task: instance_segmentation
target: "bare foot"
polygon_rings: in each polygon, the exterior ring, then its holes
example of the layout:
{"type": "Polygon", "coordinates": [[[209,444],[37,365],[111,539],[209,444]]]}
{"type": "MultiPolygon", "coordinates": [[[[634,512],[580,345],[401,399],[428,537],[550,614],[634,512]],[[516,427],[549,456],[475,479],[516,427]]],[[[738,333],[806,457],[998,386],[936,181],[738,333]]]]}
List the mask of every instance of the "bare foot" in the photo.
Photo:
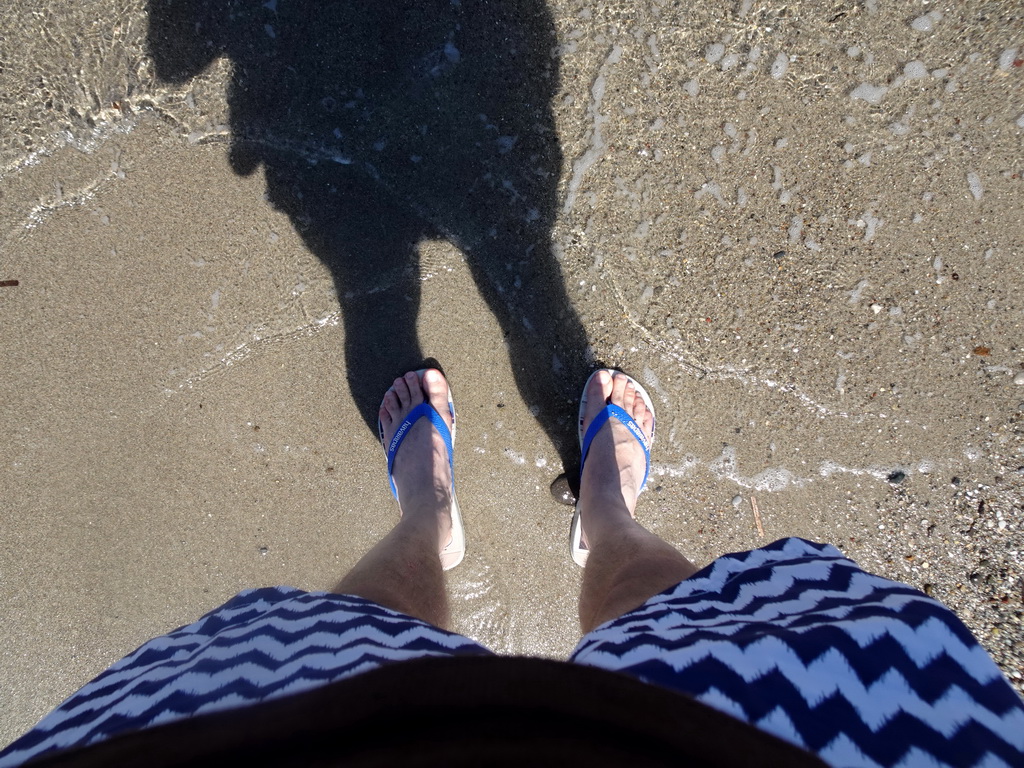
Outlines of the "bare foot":
{"type": "MultiPolygon", "coordinates": [[[[591,535],[582,535],[585,543],[600,534],[603,522],[610,517],[634,516],[637,499],[646,473],[646,460],[643,448],[628,428],[616,419],[610,417],[591,442],[582,473],[579,507],[582,523],[591,535]]],[[[625,374],[599,371],[588,384],[586,405],[583,421],[584,434],[593,420],[608,403],[618,405],[633,417],[650,443],[653,435],[654,416],[625,374]]]]}
{"type": "MultiPolygon", "coordinates": [[[[452,493],[452,481],[446,445],[440,434],[427,418],[420,418],[409,429],[395,457],[392,472],[403,517],[433,515],[437,517],[439,552],[448,544],[452,535],[451,507],[452,493]]],[[[389,445],[406,416],[420,403],[428,400],[451,430],[452,421],[448,403],[448,385],[443,375],[435,369],[428,369],[420,376],[414,371],[396,379],[384,398],[378,415],[383,429],[385,448],[389,445]]]]}

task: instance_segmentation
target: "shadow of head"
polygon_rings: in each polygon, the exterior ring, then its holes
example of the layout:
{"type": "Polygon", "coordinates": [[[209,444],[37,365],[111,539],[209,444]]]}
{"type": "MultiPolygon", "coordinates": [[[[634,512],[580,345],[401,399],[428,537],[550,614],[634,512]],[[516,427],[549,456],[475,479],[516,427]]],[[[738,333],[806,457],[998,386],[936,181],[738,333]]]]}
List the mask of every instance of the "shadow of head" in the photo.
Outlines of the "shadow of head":
{"type": "Polygon", "coordinates": [[[415,328],[420,296],[416,245],[425,238],[446,238],[463,251],[480,291],[502,327],[523,397],[547,417],[552,400],[563,401],[581,380],[585,334],[567,298],[550,242],[562,162],[550,103],[559,85],[554,24],[542,0],[397,0],[385,3],[345,1],[271,0],[261,4],[234,0],[150,0],[149,48],[160,79],[183,83],[221,56],[229,58],[233,69],[228,92],[232,133],[231,163],[240,175],[264,168],[270,202],[289,215],[311,250],[331,269],[343,310],[350,386],[367,423],[375,424],[380,395],[393,377],[423,360],[415,328]]]}
{"type": "Polygon", "coordinates": [[[496,223],[519,217],[539,233],[552,213],[561,161],[549,104],[559,82],[553,25],[545,5],[537,0],[506,0],[500,3],[405,0],[383,3],[275,0],[261,4],[231,0],[150,0],[149,46],[159,78],[180,83],[201,72],[215,57],[228,56],[233,68],[229,97],[233,133],[232,162],[237,173],[249,174],[260,164],[356,166],[453,235],[471,244],[485,238],[496,223]]]}

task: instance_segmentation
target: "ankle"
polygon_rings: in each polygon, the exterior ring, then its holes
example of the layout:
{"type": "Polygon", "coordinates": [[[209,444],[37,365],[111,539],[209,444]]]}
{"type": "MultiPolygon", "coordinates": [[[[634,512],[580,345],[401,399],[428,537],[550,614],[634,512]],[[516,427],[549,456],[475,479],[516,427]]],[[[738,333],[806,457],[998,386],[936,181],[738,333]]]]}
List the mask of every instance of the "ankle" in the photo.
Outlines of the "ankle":
{"type": "Polygon", "coordinates": [[[589,482],[585,481],[581,485],[579,503],[581,509],[594,510],[600,510],[600,517],[618,517],[633,518],[636,502],[632,495],[631,489],[626,487],[616,478],[607,476],[598,481],[589,482]]]}
{"type": "Polygon", "coordinates": [[[410,496],[408,501],[401,497],[400,505],[403,520],[407,519],[419,521],[434,520],[443,524],[447,522],[450,526],[451,518],[451,494],[449,489],[435,487],[426,491],[422,490],[414,496],[410,496]]]}
{"type": "Polygon", "coordinates": [[[638,525],[634,518],[631,510],[620,493],[616,495],[600,496],[593,494],[588,494],[581,497],[578,505],[583,536],[589,548],[593,549],[598,543],[608,538],[621,538],[629,535],[638,525]]]}

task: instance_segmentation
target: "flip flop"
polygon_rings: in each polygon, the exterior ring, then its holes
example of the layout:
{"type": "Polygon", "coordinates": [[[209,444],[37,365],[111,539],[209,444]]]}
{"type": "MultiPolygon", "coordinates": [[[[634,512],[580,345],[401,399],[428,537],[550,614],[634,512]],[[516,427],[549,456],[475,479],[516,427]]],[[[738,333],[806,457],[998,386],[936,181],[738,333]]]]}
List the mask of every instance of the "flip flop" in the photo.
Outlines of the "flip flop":
{"type": "MultiPolygon", "coordinates": [[[[636,380],[621,372],[610,369],[600,369],[591,374],[584,387],[580,402],[578,417],[578,437],[581,451],[580,478],[592,441],[603,426],[609,419],[614,419],[623,424],[640,444],[644,451],[646,460],[645,476],[637,495],[645,489],[651,466],[650,452],[654,439],[656,422],[653,403],[647,392],[636,380]],[[652,415],[652,428],[649,440],[644,434],[639,424],[623,409],[616,405],[609,403],[595,416],[585,434],[583,428],[585,411],[587,404],[587,390],[592,379],[603,370],[613,376],[617,374],[625,375],[643,401],[652,415]]],[[[582,541],[582,529],[578,502],[574,512],[570,533],[572,558],[580,567],[585,567],[590,551],[582,541]]]]}
{"type": "MultiPolygon", "coordinates": [[[[454,481],[453,454],[456,426],[455,408],[449,385],[448,390],[448,406],[453,425],[450,430],[438,411],[427,400],[413,408],[399,426],[389,445],[384,443],[384,427],[378,418],[378,431],[387,462],[387,473],[390,487],[393,495],[398,501],[398,493],[392,473],[395,457],[402,443],[413,425],[421,418],[427,418],[440,434],[446,445],[450,471],[452,478],[451,501],[452,538],[440,553],[443,570],[448,570],[458,565],[463,559],[465,552],[465,537],[463,524],[455,492],[454,481]]],[[[416,371],[421,383],[425,369],[420,369],[416,371]]]]}

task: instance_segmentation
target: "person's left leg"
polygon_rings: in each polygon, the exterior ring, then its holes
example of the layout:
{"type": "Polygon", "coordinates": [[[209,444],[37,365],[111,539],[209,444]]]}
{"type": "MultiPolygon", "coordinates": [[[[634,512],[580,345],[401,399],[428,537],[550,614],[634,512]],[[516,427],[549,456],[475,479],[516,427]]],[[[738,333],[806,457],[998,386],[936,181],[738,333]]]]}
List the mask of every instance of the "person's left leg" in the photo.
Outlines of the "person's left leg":
{"type": "MultiPolygon", "coordinates": [[[[452,486],[447,450],[443,439],[428,419],[419,419],[409,430],[395,459],[393,473],[401,508],[401,518],[393,530],[358,561],[336,587],[335,592],[367,598],[381,605],[442,627],[448,623],[449,609],[439,553],[451,538],[452,523],[450,514],[452,486]]],[[[396,380],[384,399],[380,412],[385,444],[389,443],[407,415],[420,403],[428,401],[451,428],[451,419],[448,407],[448,384],[438,370],[428,369],[421,379],[415,371],[396,380]]]]}

